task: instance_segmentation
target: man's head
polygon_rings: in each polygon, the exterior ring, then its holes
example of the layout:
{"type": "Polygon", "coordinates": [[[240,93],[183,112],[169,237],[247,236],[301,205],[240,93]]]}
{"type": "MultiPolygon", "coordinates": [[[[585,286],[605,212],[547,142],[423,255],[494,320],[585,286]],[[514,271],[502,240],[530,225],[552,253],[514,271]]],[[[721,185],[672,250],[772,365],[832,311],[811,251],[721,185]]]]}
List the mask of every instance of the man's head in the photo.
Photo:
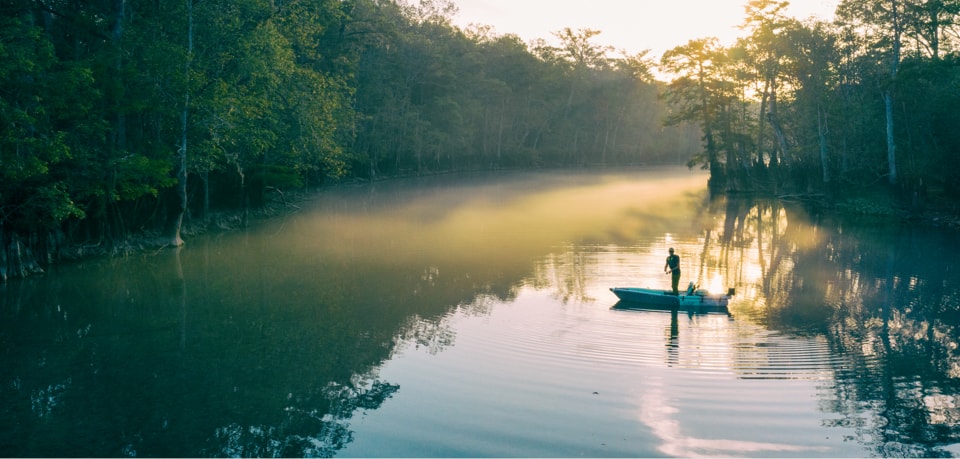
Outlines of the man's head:
{"type": "Polygon", "coordinates": [[[669,248],[668,252],[672,255],[673,253],[674,255],[674,248],[669,248]]]}

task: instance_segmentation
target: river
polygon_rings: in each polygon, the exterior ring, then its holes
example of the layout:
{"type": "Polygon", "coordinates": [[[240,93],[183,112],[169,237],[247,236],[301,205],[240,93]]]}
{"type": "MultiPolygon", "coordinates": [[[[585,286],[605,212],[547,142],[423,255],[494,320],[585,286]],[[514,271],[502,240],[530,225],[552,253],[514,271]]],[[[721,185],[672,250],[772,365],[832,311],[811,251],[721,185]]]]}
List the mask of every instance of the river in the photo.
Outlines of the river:
{"type": "Polygon", "coordinates": [[[791,202],[708,197],[704,173],[661,167],[645,170],[454,175],[335,187],[318,194],[289,215],[244,230],[193,238],[182,248],[59,266],[42,275],[0,285],[0,455],[17,456],[569,457],[731,456],[744,457],[924,457],[960,455],[960,268],[960,240],[955,232],[832,218],[791,202]],[[677,312],[622,306],[608,288],[616,286],[669,287],[662,267],[670,246],[681,256],[682,286],[692,280],[715,292],[736,289],[726,313],[677,312]]]}

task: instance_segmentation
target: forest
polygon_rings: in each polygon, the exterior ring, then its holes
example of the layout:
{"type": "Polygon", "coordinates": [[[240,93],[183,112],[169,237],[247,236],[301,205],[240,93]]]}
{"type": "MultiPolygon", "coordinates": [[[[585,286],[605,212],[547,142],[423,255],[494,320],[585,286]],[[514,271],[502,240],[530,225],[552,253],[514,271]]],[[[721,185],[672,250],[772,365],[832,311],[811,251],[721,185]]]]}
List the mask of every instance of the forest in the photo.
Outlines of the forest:
{"type": "Polygon", "coordinates": [[[808,196],[833,202],[879,189],[890,207],[918,212],[930,206],[956,216],[960,199],[960,182],[948,167],[960,149],[960,25],[960,0],[841,0],[830,23],[786,17],[786,1],[746,0],[741,39],[724,47],[713,37],[694,38],[654,59],[647,51],[631,56],[602,44],[602,31],[567,28],[527,44],[513,34],[497,35],[489,26],[454,27],[455,3],[448,0],[184,0],[6,0],[0,10],[0,281],[42,271],[46,265],[91,254],[120,253],[148,242],[154,247],[181,246],[185,229],[223,225],[222,215],[236,216],[242,224],[249,213],[287,199],[288,195],[340,183],[462,171],[684,164],[710,170],[709,188],[716,192],[808,196]]]}

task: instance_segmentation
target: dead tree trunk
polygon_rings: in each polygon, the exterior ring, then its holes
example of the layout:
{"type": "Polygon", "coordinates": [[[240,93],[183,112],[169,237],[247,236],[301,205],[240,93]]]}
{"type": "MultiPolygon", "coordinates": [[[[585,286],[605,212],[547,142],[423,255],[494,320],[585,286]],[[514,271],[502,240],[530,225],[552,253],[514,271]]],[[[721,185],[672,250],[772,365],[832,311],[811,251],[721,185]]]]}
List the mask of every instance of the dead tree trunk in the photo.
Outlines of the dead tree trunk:
{"type": "Polygon", "coordinates": [[[187,0],[187,53],[185,67],[184,103],[181,114],[181,139],[178,155],[178,169],[177,176],[178,180],[177,193],[179,204],[176,215],[173,219],[170,230],[169,239],[169,244],[178,247],[183,245],[181,234],[183,219],[187,209],[187,195],[186,191],[187,179],[188,118],[190,106],[190,69],[193,56],[193,7],[192,0],[187,0]]]}

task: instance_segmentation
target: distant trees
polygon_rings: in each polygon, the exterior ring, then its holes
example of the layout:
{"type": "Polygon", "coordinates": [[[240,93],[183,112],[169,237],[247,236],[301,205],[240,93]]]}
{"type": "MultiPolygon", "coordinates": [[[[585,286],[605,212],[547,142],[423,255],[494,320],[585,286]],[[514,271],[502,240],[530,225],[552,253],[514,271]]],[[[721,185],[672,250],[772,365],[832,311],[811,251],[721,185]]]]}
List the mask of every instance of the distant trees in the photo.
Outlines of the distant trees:
{"type": "Polygon", "coordinates": [[[698,122],[704,133],[703,154],[693,159],[711,170],[711,186],[720,190],[768,190],[778,192],[848,193],[884,182],[894,193],[900,205],[918,209],[935,197],[947,210],[956,208],[960,182],[950,168],[960,148],[955,130],[946,120],[960,116],[957,86],[960,70],[958,15],[960,4],[954,0],[844,0],[838,5],[836,22],[800,22],[782,15],[787,1],[751,0],[745,4],[744,37],[729,48],[710,46],[709,39],[698,39],[664,53],[660,66],[674,76],[665,93],[672,107],[670,122],[698,122]]]}
{"type": "Polygon", "coordinates": [[[641,57],[614,58],[610,50],[593,42],[596,30],[558,31],[559,47],[541,42],[528,46],[512,35],[494,36],[482,28],[464,31],[451,26],[448,17],[421,11],[410,20],[370,29],[369,24],[384,24],[385,9],[365,8],[362,13],[379,15],[348,23],[345,35],[356,38],[360,52],[354,85],[357,115],[356,133],[352,140],[350,169],[356,177],[366,178],[463,170],[568,166],[673,161],[691,152],[694,146],[684,140],[691,134],[683,129],[662,129],[660,119],[665,109],[657,99],[657,84],[649,79],[649,69],[641,57]]]}

